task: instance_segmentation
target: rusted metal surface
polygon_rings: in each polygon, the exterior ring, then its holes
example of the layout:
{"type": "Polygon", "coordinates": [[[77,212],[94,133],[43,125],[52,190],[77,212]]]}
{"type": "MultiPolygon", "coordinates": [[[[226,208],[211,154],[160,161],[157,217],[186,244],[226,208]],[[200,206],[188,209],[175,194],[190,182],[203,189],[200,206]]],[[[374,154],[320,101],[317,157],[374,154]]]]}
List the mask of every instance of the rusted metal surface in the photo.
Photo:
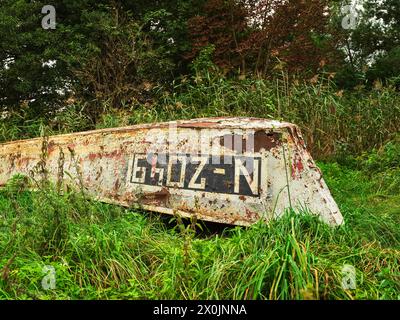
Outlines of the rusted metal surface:
{"type": "MultiPolygon", "coordinates": [[[[49,178],[55,182],[62,171],[65,184],[82,184],[88,196],[101,201],[127,206],[139,205],[145,209],[168,214],[178,213],[186,217],[194,215],[203,220],[240,225],[249,225],[261,219],[266,220],[282,215],[287,207],[306,208],[320,216],[322,220],[331,225],[340,225],[344,220],[323,179],[320,171],[307,151],[298,127],[289,123],[253,118],[208,118],[182,121],[141,125],[112,129],[99,130],[47,137],[45,166],[49,178]],[[64,158],[60,167],[60,156],[64,158]]],[[[43,159],[42,138],[0,144],[0,186],[6,184],[7,180],[17,173],[28,175],[43,159]]]]}

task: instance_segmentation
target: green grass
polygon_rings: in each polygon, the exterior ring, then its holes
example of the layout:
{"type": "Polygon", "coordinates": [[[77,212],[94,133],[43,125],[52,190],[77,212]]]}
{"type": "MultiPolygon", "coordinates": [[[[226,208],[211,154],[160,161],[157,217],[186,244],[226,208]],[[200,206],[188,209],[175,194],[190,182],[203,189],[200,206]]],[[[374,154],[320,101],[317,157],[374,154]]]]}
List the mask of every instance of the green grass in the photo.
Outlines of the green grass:
{"type": "Polygon", "coordinates": [[[330,82],[323,79],[317,84],[288,85],[285,81],[271,82],[253,79],[241,80],[213,79],[208,75],[202,79],[193,79],[173,84],[172,93],[160,87],[153,105],[135,105],[108,111],[92,122],[78,105],[71,106],[49,119],[35,118],[28,114],[13,114],[0,124],[0,141],[30,137],[139,123],[210,116],[228,116],[237,115],[280,119],[293,122],[300,125],[314,157],[320,160],[319,165],[345,219],[345,225],[334,229],[318,221],[316,217],[301,213],[288,212],[284,217],[267,225],[260,223],[248,228],[232,227],[223,228],[203,223],[199,225],[160,215],[84,200],[81,195],[70,191],[60,195],[48,185],[38,192],[28,192],[26,180],[16,177],[0,192],[0,299],[7,299],[256,299],[400,299],[400,142],[398,137],[400,118],[400,95],[392,88],[382,88],[367,92],[337,92],[330,82]],[[341,285],[342,269],[346,263],[356,268],[357,290],[344,290],[341,285]],[[56,289],[43,290],[41,283],[45,274],[43,267],[51,265],[55,269],[56,289]]]}
{"type": "Polygon", "coordinates": [[[320,222],[313,216],[288,212],[283,218],[268,224],[259,223],[249,228],[229,227],[215,231],[206,230],[211,226],[202,224],[193,232],[194,225],[177,220],[169,221],[161,215],[135,211],[83,199],[74,192],[59,195],[52,189],[40,192],[29,192],[25,190],[26,181],[14,178],[0,194],[0,298],[5,299],[194,299],[400,299],[400,195],[390,190],[376,187],[382,183],[383,175],[371,175],[364,169],[359,170],[334,163],[319,163],[346,220],[345,226],[334,229],[320,222]],[[341,285],[341,270],[346,263],[356,267],[357,290],[344,290],[341,285]],[[45,265],[54,266],[56,274],[56,289],[44,290],[41,285],[45,265]]]}

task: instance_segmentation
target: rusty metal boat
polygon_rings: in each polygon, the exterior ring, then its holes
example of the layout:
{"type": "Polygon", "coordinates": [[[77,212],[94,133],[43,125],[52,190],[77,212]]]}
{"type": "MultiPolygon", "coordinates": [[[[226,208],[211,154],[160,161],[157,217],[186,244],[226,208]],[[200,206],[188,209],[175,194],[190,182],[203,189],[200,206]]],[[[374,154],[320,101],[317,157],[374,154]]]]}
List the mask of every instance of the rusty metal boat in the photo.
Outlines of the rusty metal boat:
{"type": "Polygon", "coordinates": [[[343,224],[343,218],[318,168],[307,150],[299,129],[295,124],[256,118],[203,118],[193,120],[177,121],[98,130],[17,141],[0,144],[0,186],[4,186],[10,178],[17,174],[29,175],[36,166],[44,161],[48,178],[56,183],[61,168],[65,173],[63,179],[65,184],[81,184],[86,194],[97,200],[129,207],[139,206],[147,210],[168,214],[179,214],[184,217],[196,216],[200,220],[246,226],[261,220],[267,221],[280,216],[289,208],[307,210],[320,216],[321,220],[333,226],[343,224]]]}

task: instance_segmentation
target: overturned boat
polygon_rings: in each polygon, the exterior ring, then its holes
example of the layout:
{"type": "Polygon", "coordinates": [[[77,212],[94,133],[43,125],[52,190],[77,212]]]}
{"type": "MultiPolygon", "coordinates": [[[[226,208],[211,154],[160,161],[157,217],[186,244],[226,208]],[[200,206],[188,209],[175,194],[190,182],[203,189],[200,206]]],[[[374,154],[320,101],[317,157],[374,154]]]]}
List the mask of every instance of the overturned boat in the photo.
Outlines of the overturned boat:
{"type": "Polygon", "coordinates": [[[195,217],[208,221],[246,226],[261,220],[267,221],[280,216],[289,208],[305,210],[318,215],[325,222],[333,226],[342,224],[343,218],[317,166],[308,152],[298,127],[293,124],[256,118],[205,118],[183,121],[177,121],[98,130],[17,141],[0,144],[0,186],[4,186],[10,178],[17,174],[31,175],[39,165],[47,179],[57,182],[62,174],[63,184],[80,185],[87,195],[97,200],[129,207],[139,206],[147,210],[168,214],[179,214],[184,217],[195,217]]]}

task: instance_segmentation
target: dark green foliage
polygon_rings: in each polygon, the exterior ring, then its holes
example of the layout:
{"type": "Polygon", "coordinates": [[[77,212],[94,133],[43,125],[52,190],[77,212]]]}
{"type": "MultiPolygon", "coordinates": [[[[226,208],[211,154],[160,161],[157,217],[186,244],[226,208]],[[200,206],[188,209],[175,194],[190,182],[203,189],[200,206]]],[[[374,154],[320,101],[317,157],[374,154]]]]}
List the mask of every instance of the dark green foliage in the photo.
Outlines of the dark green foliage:
{"type": "Polygon", "coordinates": [[[59,107],[62,99],[56,90],[64,88],[64,82],[69,74],[63,61],[59,60],[62,41],[62,34],[49,30],[42,29],[41,24],[42,15],[41,8],[48,2],[42,1],[31,2],[23,1],[3,0],[0,5],[0,59],[1,63],[0,74],[0,110],[22,108],[29,106],[33,109],[32,114],[40,112],[44,113],[59,107]],[[56,65],[42,65],[52,60],[57,60],[56,65]]]}
{"type": "Polygon", "coordinates": [[[367,72],[366,76],[369,82],[372,83],[376,80],[380,80],[387,84],[391,83],[398,88],[400,88],[400,45],[399,45],[377,59],[377,60],[367,72]]]}
{"type": "Polygon", "coordinates": [[[128,4],[111,1],[57,1],[51,4],[56,8],[56,30],[43,30],[41,24],[41,9],[46,3],[42,1],[29,2],[22,1],[2,1],[0,5],[0,35],[2,40],[0,44],[0,60],[2,64],[0,71],[0,110],[18,110],[22,107],[29,109],[29,118],[39,114],[49,116],[66,104],[65,100],[72,96],[72,100],[87,104],[86,111],[93,119],[97,117],[103,102],[115,108],[138,100],[144,102],[151,98],[149,90],[157,84],[170,80],[175,69],[179,48],[172,49],[175,45],[168,46],[169,33],[173,32],[174,28],[169,26],[167,30],[158,31],[153,28],[154,24],[164,20],[173,14],[165,10],[150,7],[136,19],[128,4]]]}
{"type": "Polygon", "coordinates": [[[396,0],[384,0],[382,1],[370,0],[363,3],[364,12],[360,13],[359,23],[356,29],[351,33],[350,44],[354,57],[354,64],[358,67],[358,71],[366,70],[370,64],[371,66],[365,74],[370,85],[376,80],[385,81],[399,76],[400,68],[400,56],[399,52],[400,44],[400,3],[396,0]]]}

